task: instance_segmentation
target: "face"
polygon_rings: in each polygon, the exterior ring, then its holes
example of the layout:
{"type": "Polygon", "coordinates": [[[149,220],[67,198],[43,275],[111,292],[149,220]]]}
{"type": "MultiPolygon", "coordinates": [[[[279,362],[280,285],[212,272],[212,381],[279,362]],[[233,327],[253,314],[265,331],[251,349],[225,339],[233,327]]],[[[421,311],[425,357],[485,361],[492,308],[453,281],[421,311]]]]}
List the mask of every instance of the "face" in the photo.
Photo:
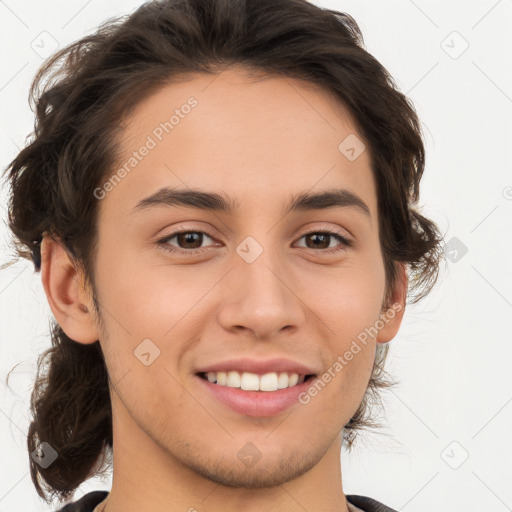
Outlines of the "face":
{"type": "Polygon", "coordinates": [[[95,273],[95,283],[103,324],[100,339],[110,377],[114,420],[114,436],[150,441],[164,458],[224,485],[258,487],[283,483],[313,468],[330,449],[339,453],[340,433],[362,401],[370,377],[378,338],[370,336],[340,369],[332,369],[361,333],[378,321],[385,294],[385,271],[379,242],[377,198],[367,149],[356,158],[338,147],[349,136],[361,138],[347,113],[324,92],[307,83],[286,78],[250,78],[243,70],[234,68],[217,75],[201,75],[183,83],[166,86],[141,103],[127,120],[122,142],[124,157],[114,171],[129,163],[124,173],[101,193],[95,273]],[[331,202],[287,210],[294,198],[336,190],[344,192],[336,205],[331,202]],[[273,391],[256,391],[250,386],[264,380],[270,387],[287,383],[281,373],[299,373],[298,385],[273,391]],[[223,201],[173,199],[162,190],[218,194],[223,201]],[[332,378],[307,400],[305,394],[330,368],[332,378]],[[227,370],[230,386],[221,386],[224,377],[214,370],[227,370]],[[235,389],[238,374],[245,389],[235,389]],[[172,128],[164,124],[174,114],[172,128]]]}

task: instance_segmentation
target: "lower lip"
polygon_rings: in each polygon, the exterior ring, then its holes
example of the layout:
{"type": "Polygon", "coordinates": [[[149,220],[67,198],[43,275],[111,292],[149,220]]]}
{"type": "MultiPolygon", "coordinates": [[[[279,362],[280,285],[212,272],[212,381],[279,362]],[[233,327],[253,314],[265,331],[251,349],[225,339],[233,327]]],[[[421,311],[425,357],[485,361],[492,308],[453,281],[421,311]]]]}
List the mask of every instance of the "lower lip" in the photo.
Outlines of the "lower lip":
{"type": "Polygon", "coordinates": [[[314,381],[315,377],[308,379],[302,383],[289,388],[269,392],[263,391],[246,391],[239,388],[234,388],[218,385],[196,375],[209,393],[236,412],[249,416],[260,417],[268,417],[276,415],[284,411],[295,403],[298,403],[298,396],[303,392],[305,392],[314,381]]]}

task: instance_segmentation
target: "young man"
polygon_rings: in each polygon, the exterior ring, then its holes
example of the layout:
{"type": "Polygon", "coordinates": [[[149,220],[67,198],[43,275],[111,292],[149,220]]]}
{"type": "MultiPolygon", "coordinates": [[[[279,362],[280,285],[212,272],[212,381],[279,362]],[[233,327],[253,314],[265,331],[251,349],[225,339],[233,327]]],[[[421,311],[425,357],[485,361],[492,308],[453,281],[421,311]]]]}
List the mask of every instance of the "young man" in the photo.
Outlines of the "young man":
{"type": "Polygon", "coordinates": [[[357,25],[350,17],[297,0],[232,2],[228,1],[147,2],[127,19],[105,25],[96,33],[59,52],[38,75],[36,83],[65,55],[60,80],[49,85],[38,100],[36,139],[10,164],[10,224],[21,252],[28,246],[56,321],[52,333],[52,346],[38,372],[28,444],[33,481],[40,496],[69,498],[82,482],[113,465],[112,491],[91,493],[61,509],[66,512],[283,511],[393,511],[372,498],[343,493],[340,453],[343,442],[350,448],[358,429],[371,425],[367,396],[388,384],[381,376],[388,343],[399,329],[409,294],[416,301],[429,291],[437,275],[440,241],[437,226],[414,209],[424,164],[424,152],[416,114],[404,96],[394,89],[384,68],[362,48],[357,25]]]}

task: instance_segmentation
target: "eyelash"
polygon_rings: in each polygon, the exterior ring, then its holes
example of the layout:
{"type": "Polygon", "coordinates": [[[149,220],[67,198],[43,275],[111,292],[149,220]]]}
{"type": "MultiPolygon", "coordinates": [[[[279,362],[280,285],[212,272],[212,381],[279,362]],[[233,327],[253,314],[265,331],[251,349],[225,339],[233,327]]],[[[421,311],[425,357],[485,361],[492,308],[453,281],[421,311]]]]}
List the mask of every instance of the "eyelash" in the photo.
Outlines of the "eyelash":
{"type": "MultiPolygon", "coordinates": [[[[214,240],[214,237],[205,231],[189,229],[189,230],[176,231],[158,241],[158,244],[166,251],[174,254],[176,253],[186,255],[193,255],[204,252],[204,248],[187,250],[169,246],[168,242],[172,239],[181,234],[193,233],[198,234],[203,234],[214,240]]],[[[331,236],[341,242],[341,246],[331,249],[325,249],[319,250],[309,249],[315,252],[319,252],[325,254],[335,254],[344,250],[352,246],[352,241],[336,232],[327,229],[325,230],[314,230],[303,234],[298,240],[312,234],[319,234],[331,236]]]]}

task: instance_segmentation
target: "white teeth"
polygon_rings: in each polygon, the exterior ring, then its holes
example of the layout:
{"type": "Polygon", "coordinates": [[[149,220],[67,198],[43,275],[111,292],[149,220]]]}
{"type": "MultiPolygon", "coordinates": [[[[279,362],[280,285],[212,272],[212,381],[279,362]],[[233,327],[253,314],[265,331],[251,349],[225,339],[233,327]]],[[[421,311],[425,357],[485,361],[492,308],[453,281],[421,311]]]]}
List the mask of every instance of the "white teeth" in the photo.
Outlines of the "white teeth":
{"type": "Polygon", "coordinates": [[[259,386],[261,391],[274,391],[278,389],[278,377],[276,373],[269,373],[261,376],[259,386]]]}
{"type": "Polygon", "coordinates": [[[287,373],[283,372],[281,372],[278,377],[278,383],[277,385],[278,389],[282,389],[288,387],[289,378],[287,373]]]}
{"type": "Polygon", "coordinates": [[[241,377],[240,386],[235,387],[240,387],[244,390],[250,390],[259,391],[259,379],[258,375],[252,373],[244,372],[241,377]]]}
{"type": "Polygon", "coordinates": [[[237,388],[240,387],[241,383],[241,378],[239,373],[235,371],[231,371],[227,373],[227,377],[226,386],[231,387],[237,388]]]}
{"type": "Polygon", "coordinates": [[[299,377],[298,374],[295,373],[290,375],[289,380],[288,386],[290,387],[296,385],[298,382],[299,377]]]}
{"type": "Polygon", "coordinates": [[[214,383],[218,385],[241,389],[249,391],[274,391],[294,386],[303,383],[305,379],[305,375],[300,375],[296,373],[276,372],[267,373],[260,376],[256,374],[248,372],[228,371],[230,372],[207,372],[206,377],[209,382],[214,383]]]}

